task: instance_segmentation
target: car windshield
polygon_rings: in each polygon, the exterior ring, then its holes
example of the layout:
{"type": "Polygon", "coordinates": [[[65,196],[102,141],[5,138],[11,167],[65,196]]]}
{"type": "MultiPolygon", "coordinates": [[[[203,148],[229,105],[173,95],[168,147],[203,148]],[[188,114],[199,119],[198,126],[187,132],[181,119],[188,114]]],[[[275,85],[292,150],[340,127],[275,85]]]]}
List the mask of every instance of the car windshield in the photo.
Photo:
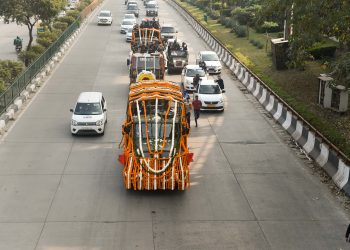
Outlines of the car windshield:
{"type": "Polygon", "coordinates": [[[133,21],[128,20],[124,20],[122,23],[122,25],[133,25],[133,21]]]}
{"type": "Polygon", "coordinates": [[[187,51],[179,50],[177,50],[173,51],[175,50],[171,51],[171,56],[176,57],[186,57],[187,55],[187,51]]]}
{"type": "Polygon", "coordinates": [[[175,28],[173,27],[162,27],[161,29],[161,33],[175,33],[175,28]]]}
{"type": "Polygon", "coordinates": [[[134,15],[135,14],[126,14],[124,17],[124,19],[136,19],[134,15]]]}
{"type": "Polygon", "coordinates": [[[102,114],[102,111],[100,103],[77,103],[74,113],[74,114],[79,115],[98,115],[102,114]]]}
{"type": "Polygon", "coordinates": [[[159,58],[157,57],[138,57],[136,62],[138,70],[139,69],[146,69],[144,70],[151,69],[159,69],[160,67],[159,62],[159,58]]]}
{"type": "Polygon", "coordinates": [[[217,55],[215,54],[203,54],[202,57],[203,61],[219,61],[219,59],[217,55]]]}
{"type": "Polygon", "coordinates": [[[127,10],[137,10],[138,9],[137,5],[134,5],[132,4],[128,6],[127,10]]]}
{"type": "Polygon", "coordinates": [[[156,5],[154,4],[147,4],[146,8],[156,8],[156,5]]]}
{"type": "Polygon", "coordinates": [[[220,89],[218,85],[200,85],[199,89],[199,93],[202,94],[221,94],[220,89]]]}
{"type": "Polygon", "coordinates": [[[101,17],[110,17],[110,13],[106,12],[102,12],[98,15],[101,17]]]}
{"type": "Polygon", "coordinates": [[[199,74],[200,77],[204,77],[205,75],[205,71],[203,69],[199,68],[197,69],[188,69],[186,73],[186,76],[191,77],[195,77],[197,73],[198,74],[199,74]]]}

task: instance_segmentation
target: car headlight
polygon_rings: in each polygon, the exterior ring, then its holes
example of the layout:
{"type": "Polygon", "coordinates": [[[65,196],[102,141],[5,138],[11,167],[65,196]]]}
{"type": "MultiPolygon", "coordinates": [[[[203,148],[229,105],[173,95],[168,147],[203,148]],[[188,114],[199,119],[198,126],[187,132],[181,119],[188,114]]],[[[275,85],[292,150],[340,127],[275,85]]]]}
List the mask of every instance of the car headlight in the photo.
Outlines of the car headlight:
{"type": "Polygon", "coordinates": [[[99,126],[101,126],[103,123],[103,119],[96,121],[96,125],[99,126]]]}
{"type": "Polygon", "coordinates": [[[72,119],[71,121],[71,125],[76,126],[78,124],[77,121],[76,121],[72,119]]]}
{"type": "Polygon", "coordinates": [[[219,103],[223,103],[224,102],[223,98],[220,98],[219,103]]]}

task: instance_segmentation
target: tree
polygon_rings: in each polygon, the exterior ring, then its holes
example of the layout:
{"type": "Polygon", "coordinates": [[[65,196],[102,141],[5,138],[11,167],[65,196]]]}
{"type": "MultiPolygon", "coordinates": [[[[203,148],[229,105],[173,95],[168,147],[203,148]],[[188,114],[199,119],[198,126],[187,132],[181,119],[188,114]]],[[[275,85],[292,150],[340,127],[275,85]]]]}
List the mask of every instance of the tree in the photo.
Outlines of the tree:
{"type": "Polygon", "coordinates": [[[33,29],[36,23],[40,20],[44,22],[50,22],[58,13],[63,8],[65,4],[65,0],[0,0],[0,16],[4,16],[5,20],[16,22],[18,24],[23,24],[27,26],[29,33],[29,41],[27,46],[27,50],[29,50],[32,44],[33,40],[33,29]]]}
{"type": "Polygon", "coordinates": [[[233,19],[237,20],[240,25],[246,25],[247,39],[249,39],[249,26],[251,26],[255,21],[256,15],[261,9],[261,5],[250,5],[252,6],[242,7],[238,7],[233,10],[232,9],[231,15],[235,18],[233,19]]]}

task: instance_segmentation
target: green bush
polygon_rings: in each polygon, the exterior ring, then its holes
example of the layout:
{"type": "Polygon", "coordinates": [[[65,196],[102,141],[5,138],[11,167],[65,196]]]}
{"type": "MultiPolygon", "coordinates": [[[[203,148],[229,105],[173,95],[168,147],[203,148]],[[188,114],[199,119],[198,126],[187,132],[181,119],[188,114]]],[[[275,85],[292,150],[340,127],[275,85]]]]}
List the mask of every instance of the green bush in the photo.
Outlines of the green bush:
{"type": "Polygon", "coordinates": [[[42,54],[46,49],[44,46],[38,45],[33,45],[31,48],[31,50],[38,54],[42,54]]]}
{"type": "Polygon", "coordinates": [[[335,45],[323,43],[316,43],[311,47],[313,48],[308,49],[308,52],[312,55],[314,59],[320,59],[328,57],[334,57],[337,47],[335,45]]]}
{"type": "Polygon", "coordinates": [[[76,18],[74,19],[78,18],[78,17],[80,13],[78,10],[70,10],[66,12],[66,16],[76,18]]]}
{"type": "Polygon", "coordinates": [[[262,49],[264,46],[262,42],[261,44],[261,42],[257,40],[252,39],[251,38],[250,43],[259,49],[262,49]]]}
{"type": "Polygon", "coordinates": [[[221,16],[230,17],[231,15],[231,11],[233,10],[229,9],[221,9],[221,16]]]}
{"type": "Polygon", "coordinates": [[[216,20],[220,18],[220,14],[219,11],[213,11],[210,13],[210,17],[214,20],[216,20]]]}
{"type": "Polygon", "coordinates": [[[38,34],[38,38],[46,38],[50,40],[56,40],[60,34],[61,32],[62,31],[53,29],[52,31],[46,31],[38,34]]]}
{"type": "Polygon", "coordinates": [[[216,3],[212,3],[212,9],[215,10],[220,10],[221,6],[221,3],[219,2],[214,2],[216,3]]]}
{"type": "Polygon", "coordinates": [[[69,25],[70,25],[77,19],[72,16],[63,16],[65,17],[61,17],[56,20],[60,22],[67,23],[69,25]]]}
{"type": "Polygon", "coordinates": [[[2,81],[3,82],[5,87],[11,84],[19,74],[23,71],[24,67],[23,63],[16,61],[5,60],[3,61],[0,60],[0,81],[2,81]]]}
{"type": "Polygon", "coordinates": [[[229,17],[225,17],[224,22],[224,26],[227,28],[231,28],[232,24],[231,26],[231,19],[229,17]]]}
{"type": "Polygon", "coordinates": [[[46,48],[48,48],[52,43],[53,42],[50,38],[46,37],[41,37],[43,38],[37,38],[36,40],[38,44],[46,48]]]}
{"type": "Polygon", "coordinates": [[[255,26],[255,28],[256,32],[261,33],[269,32],[270,33],[280,32],[283,29],[275,22],[271,22],[265,21],[263,24],[255,26]]]}
{"type": "Polygon", "coordinates": [[[19,60],[20,60],[25,63],[26,66],[29,66],[33,61],[41,55],[40,53],[36,53],[35,51],[31,50],[27,51],[21,51],[18,56],[19,60]]]}
{"type": "Polygon", "coordinates": [[[6,90],[7,86],[3,80],[1,78],[0,81],[0,93],[2,93],[6,90]]]}
{"type": "Polygon", "coordinates": [[[233,29],[237,36],[238,37],[246,37],[247,35],[246,26],[242,25],[234,25],[233,29]]]}
{"type": "Polygon", "coordinates": [[[58,21],[54,23],[53,26],[55,29],[59,29],[59,30],[63,31],[68,27],[68,23],[64,22],[62,22],[58,21]]]}

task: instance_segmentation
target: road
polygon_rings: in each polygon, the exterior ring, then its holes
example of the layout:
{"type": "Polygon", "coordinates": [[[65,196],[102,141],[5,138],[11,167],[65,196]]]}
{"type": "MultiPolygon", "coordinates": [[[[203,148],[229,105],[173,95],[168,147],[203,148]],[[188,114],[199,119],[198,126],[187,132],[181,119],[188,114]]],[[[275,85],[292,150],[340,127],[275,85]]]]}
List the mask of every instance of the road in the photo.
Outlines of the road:
{"type": "MultiPolygon", "coordinates": [[[[16,25],[18,24],[12,22],[8,24],[5,24],[1,19],[0,21],[0,32],[1,36],[0,43],[0,60],[17,60],[17,54],[14,47],[13,42],[13,41],[16,36],[20,36],[23,40],[23,46],[25,47],[28,43],[29,39],[29,35],[27,26],[23,25],[16,25]]],[[[34,40],[35,42],[36,36],[36,29],[35,27],[33,31],[34,40]]]]}
{"type": "MultiPolygon", "coordinates": [[[[112,249],[263,249],[346,249],[344,234],[350,217],[318,177],[311,174],[306,165],[285,142],[275,125],[257,107],[250,95],[240,91],[239,85],[226,68],[222,74],[226,90],[225,111],[221,113],[202,113],[198,128],[192,127],[189,144],[194,154],[194,162],[191,166],[191,187],[184,192],[175,191],[141,192],[125,190],[121,176],[121,166],[116,159],[122,151],[118,148],[128,92],[128,78],[126,62],[130,45],[125,42],[125,35],[119,34],[119,24],[125,8],[122,1],[105,0],[101,8],[112,10],[115,19],[112,26],[96,26],[96,12],[60,64],[0,142],[0,250],[10,250],[112,249]],[[72,137],[69,129],[70,109],[81,91],[103,91],[109,106],[107,131],[103,137],[72,137]]],[[[194,64],[196,52],[208,49],[191,28],[170,6],[160,0],[160,21],[177,25],[179,39],[187,41],[191,55],[190,60],[194,64]]],[[[167,79],[179,81],[179,75],[171,75],[167,79]]],[[[142,14],[144,9],[140,0],[142,14]]]]}

